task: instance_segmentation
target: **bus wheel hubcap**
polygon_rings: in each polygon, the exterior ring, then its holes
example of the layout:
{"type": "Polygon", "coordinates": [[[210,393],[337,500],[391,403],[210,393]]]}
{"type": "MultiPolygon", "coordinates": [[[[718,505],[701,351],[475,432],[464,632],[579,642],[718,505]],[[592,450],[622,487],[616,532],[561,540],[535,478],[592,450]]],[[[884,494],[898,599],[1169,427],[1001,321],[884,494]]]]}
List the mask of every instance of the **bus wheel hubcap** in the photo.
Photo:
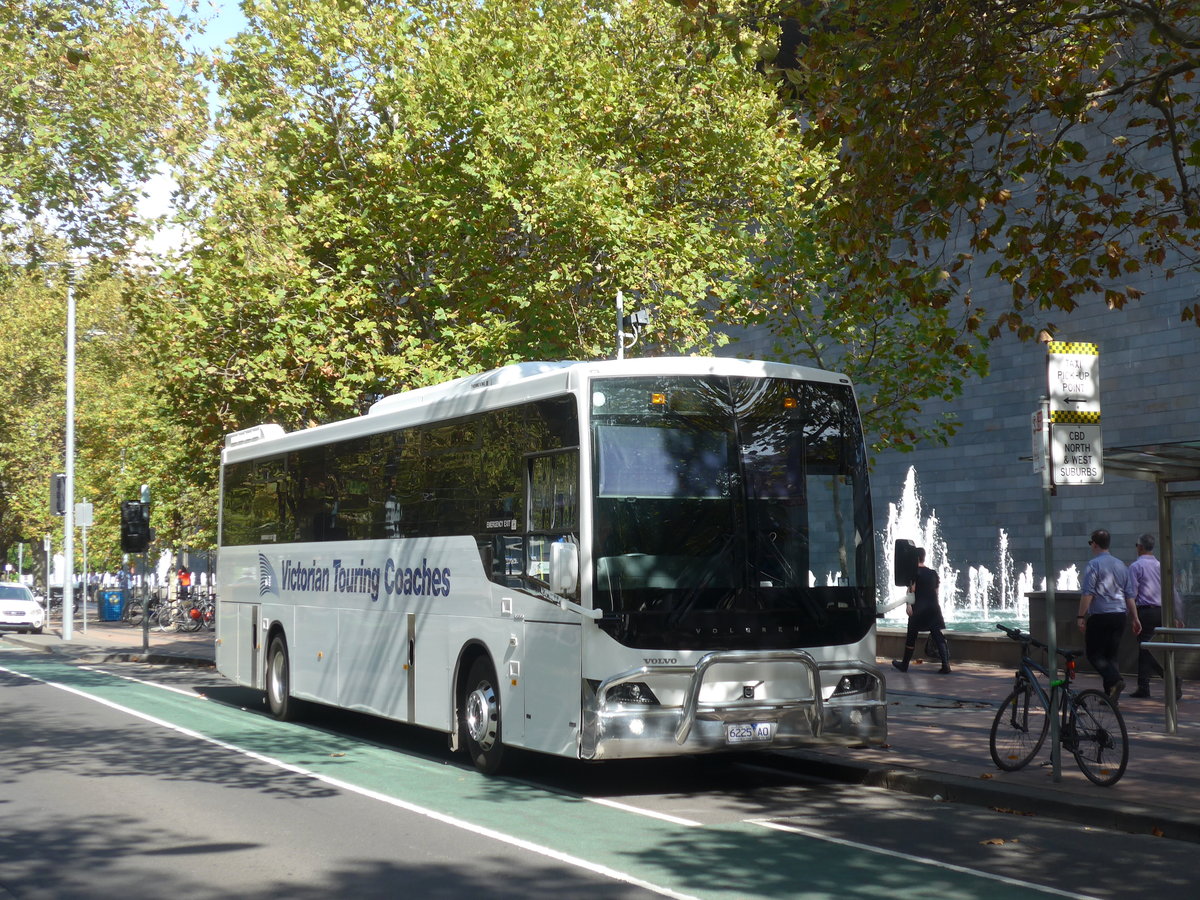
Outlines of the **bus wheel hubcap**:
{"type": "Polygon", "coordinates": [[[269,683],[271,698],[273,702],[278,703],[282,697],[283,693],[283,663],[282,654],[277,653],[273,658],[271,663],[269,683]]]}
{"type": "Polygon", "coordinates": [[[465,707],[465,720],[468,733],[471,739],[485,751],[491,748],[496,741],[498,720],[498,707],[494,690],[490,684],[482,684],[468,695],[465,707]]]}

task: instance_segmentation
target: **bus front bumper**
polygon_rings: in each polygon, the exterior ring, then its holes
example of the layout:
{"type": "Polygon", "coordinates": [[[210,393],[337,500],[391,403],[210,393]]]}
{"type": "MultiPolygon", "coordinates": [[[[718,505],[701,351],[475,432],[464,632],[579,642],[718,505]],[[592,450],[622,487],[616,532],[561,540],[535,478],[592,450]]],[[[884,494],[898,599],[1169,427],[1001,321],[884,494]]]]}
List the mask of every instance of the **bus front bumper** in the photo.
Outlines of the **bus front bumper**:
{"type": "Polygon", "coordinates": [[[599,760],[822,746],[878,745],[887,741],[887,709],[884,678],[875,666],[861,661],[819,663],[804,651],[728,652],[709,653],[695,667],[645,666],[606,680],[585,698],[585,714],[580,746],[581,758],[599,760]],[[791,681],[807,686],[785,698],[754,698],[713,703],[700,700],[706,674],[724,664],[753,669],[758,665],[778,672],[781,667],[797,666],[802,676],[791,681]],[[681,704],[676,706],[638,705],[604,702],[609,689],[628,682],[653,684],[655,677],[688,675],[689,685],[681,704]],[[822,675],[834,686],[832,691],[822,691],[822,675]]]}

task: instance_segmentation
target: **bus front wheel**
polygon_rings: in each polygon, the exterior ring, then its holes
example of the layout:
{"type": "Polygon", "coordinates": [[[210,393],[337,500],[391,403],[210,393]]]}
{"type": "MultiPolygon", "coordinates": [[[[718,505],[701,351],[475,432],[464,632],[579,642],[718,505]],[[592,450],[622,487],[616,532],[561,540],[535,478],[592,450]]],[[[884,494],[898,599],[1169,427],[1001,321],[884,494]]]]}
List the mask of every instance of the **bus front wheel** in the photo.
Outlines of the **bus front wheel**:
{"type": "Polygon", "coordinates": [[[295,703],[290,696],[290,667],[286,642],[280,634],[272,639],[269,648],[267,662],[266,690],[268,705],[272,715],[282,721],[290,721],[295,715],[295,703]]]}
{"type": "Polygon", "coordinates": [[[494,774],[500,770],[503,756],[499,686],[492,667],[486,658],[480,657],[472,663],[460,697],[460,745],[464,745],[476,768],[484,774],[494,774]]]}

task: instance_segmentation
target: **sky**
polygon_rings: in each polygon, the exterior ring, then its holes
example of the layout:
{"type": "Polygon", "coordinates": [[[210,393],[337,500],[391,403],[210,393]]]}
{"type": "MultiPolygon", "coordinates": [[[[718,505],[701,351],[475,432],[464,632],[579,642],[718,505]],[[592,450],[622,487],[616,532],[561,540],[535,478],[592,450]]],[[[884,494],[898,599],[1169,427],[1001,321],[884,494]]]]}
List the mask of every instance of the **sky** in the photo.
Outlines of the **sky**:
{"type": "Polygon", "coordinates": [[[209,21],[202,40],[197,49],[213,49],[223,44],[237,33],[245,24],[245,20],[237,0],[199,0],[198,14],[209,21]]]}

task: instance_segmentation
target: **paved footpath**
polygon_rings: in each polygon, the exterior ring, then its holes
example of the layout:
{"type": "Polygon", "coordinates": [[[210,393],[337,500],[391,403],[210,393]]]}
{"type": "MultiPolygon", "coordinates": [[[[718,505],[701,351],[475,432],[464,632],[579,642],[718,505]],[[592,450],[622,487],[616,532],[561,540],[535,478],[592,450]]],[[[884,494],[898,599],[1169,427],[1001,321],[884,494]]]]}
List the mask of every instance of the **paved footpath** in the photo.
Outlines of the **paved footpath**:
{"type": "MultiPolygon", "coordinates": [[[[832,777],[953,801],[978,804],[1018,814],[1042,815],[1094,826],[1200,842],[1200,700],[1195,697],[1200,685],[1187,681],[1178,710],[1176,735],[1166,733],[1162,683],[1152,683],[1152,699],[1122,698],[1120,703],[1130,738],[1130,757],[1126,773],[1114,787],[1099,787],[1088,780],[1068,752],[1063,751],[1058,781],[1050,764],[1049,740],[1029,767],[1013,773],[997,770],[989,755],[989,734],[996,710],[1012,688],[1013,669],[958,662],[950,675],[940,675],[936,664],[913,665],[906,674],[894,670],[887,659],[878,660],[888,680],[889,739],[886,747],[827,751],[796,751],[797,755],[820,765],[832,777]]],[[[1077,684],[1080,688],[1101,687],[1097,675],[1081,675],[1077,684]]]]}
{"type": "MultiPolygon", "coordinates": [[[[906,674],[893,670],[888,659],[878,660],[888,682],[889,740],[885,747],[786,751],[786,755],[805,760],[808,770],[830,778],[947,800],[981,805],[1020,815],[1042,815],[1094,826],[1200,842],[1200,683],[1187,682],[1179,705],[1177,734],[1166,734],[1161,681],[1152,684],[1153,699],[1122,698],[1121,706],[1130,736],[1130,760],[1124,777],[1113,787],[1099,787],[1087,780],[1069,753],[1063,753],[1058,781],[1053,778],[1048,745],[1031,765],[1013,774],[999,771],[991,761],[988,747],[990,729],[997,707],[1011,689],[1012,669],[957,662],[951,675],[939,675],[935,664],[914,664],[906,674]]],[[[144,651],[142,630],[120,623],[90,623],[86,632],[77,626],[69,643],[52,631],[39,635],[2,635],[10,643],[84,660],[136,660],[160,664],[212,666],[215,655],[213,632],[169,634],[151,630],[148,653],[144,651]]],[[[1079,685],[1100,687],[1096,676],[1081,675],[1079,685]]]]}

